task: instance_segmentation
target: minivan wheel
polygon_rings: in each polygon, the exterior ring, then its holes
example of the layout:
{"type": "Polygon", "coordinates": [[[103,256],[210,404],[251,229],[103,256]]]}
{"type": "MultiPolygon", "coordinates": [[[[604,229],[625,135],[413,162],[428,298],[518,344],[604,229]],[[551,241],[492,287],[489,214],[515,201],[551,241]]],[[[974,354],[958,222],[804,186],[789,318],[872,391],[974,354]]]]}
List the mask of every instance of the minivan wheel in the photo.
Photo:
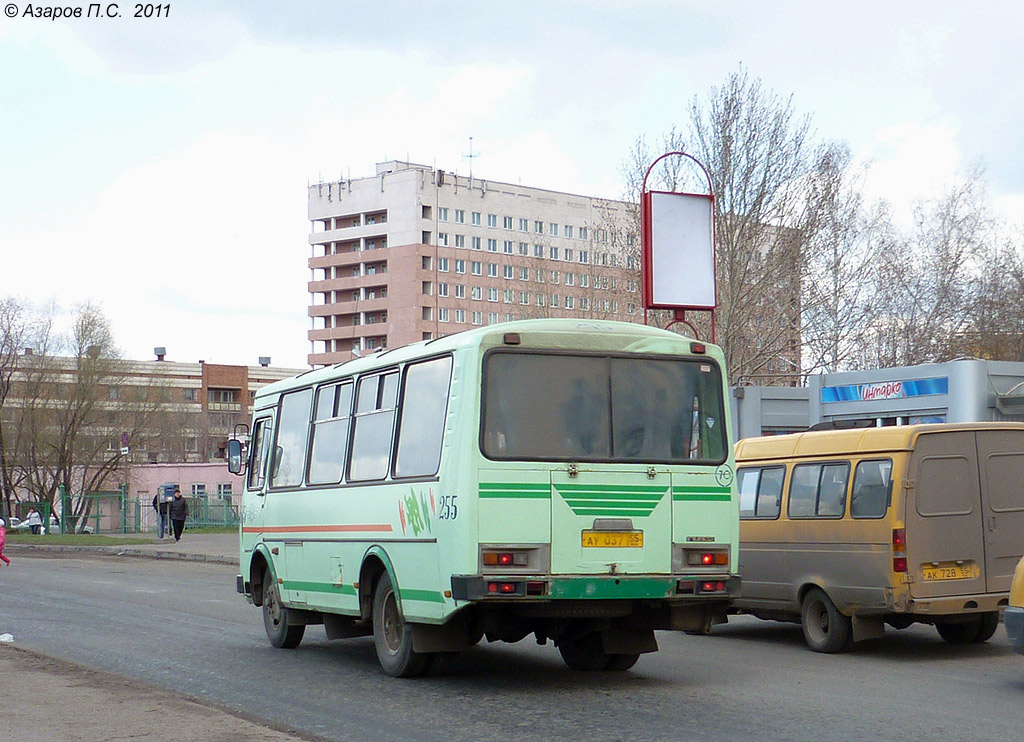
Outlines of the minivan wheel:
{"type": "Polygon", "coordinates": [[[978,634],[973,640],[974,643],[982,643],[987,641],[993,636],[997,629],[999,624],[999,611],[991,611],[980,615],[980,626],[978,634]]]}
{"type": "Polygon", "coordinates": [[[948,643],[954,644],[975,643],[984,643],[993,636],[998,626],[999,620],[998,610],[976,615],[965,621],[957,621],[936,622],[935,626],[942,639],[948,643]]]}
{"type": "Polygon", "coordinates": [[[840,612],[824,591],[818,588],[812,588],[805,596],[802,603],[801,624],[806,642],[813,651],[827,653],[835,653],[845,651],[852,646],[852,620],[840,612]]]}

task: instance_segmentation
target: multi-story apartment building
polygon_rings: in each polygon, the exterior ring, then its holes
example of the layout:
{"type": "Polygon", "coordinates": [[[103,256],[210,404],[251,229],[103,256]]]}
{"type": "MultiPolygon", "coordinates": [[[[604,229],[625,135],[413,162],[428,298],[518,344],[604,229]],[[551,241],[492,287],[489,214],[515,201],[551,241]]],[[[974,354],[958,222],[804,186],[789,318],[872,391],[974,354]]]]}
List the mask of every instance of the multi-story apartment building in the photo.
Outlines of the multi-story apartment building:
{"type": "Polygon", "coordinates": [[[629,203],[454,175],[425,165],[393,161],[378,164],[376,176],[312,185],[309,189],[311,294],[310,366],[349,360],[354,354],[446,335],[480,325],[533,317],[603,318],[642,322],[637,221],[629,203]]]}
{"type": "MultiPolygon", "coordinates": [[[[85,379],[77,370],[80,364],[76,358],[40,355],[29,352],[20,357],[2,413],[5,430],[27,429],[32,424],[27,415],[47,409],[44,430],[51,432],[61,425],[60,409],[72,410],[88,430],[88,438],[115,455],[123,448],[122,433],[129,432],[131,444],[129,454],[132,464],[204,462],[224,458],[225,445],[236,424],[248,421],[255,392],[264,385],[301,373],[304,369],[270,367],[268,359],[261,359],[260,365],[250,366],[165,361],[159,347],[156,361],[101,360],[102,368],[85,379]]],[[[9,446],[16,440],[13,434],[4,437],[9,446]]]]}

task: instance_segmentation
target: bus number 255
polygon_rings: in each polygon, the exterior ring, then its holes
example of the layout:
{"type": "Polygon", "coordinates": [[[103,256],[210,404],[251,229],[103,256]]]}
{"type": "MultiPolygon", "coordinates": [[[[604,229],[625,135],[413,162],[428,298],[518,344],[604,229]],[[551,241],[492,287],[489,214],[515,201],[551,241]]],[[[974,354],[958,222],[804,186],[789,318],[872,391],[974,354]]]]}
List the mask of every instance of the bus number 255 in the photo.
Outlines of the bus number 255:
{"type": "Polygon", "coordinates": [[[455,520],[458,516],[458,509],[456,501],[457,495],[441,495],[440,499],[438,516],[440,520],[455,520]]]}

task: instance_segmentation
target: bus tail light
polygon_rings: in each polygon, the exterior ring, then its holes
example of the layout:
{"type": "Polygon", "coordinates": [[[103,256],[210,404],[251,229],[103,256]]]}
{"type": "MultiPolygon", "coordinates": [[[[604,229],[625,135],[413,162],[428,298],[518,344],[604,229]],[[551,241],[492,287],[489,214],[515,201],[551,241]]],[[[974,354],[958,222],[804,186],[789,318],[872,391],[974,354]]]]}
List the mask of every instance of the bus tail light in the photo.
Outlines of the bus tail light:
{"type": "Polygon", "coordinates": [[[481,549],[480,556],[482,566],[489,568],[523,568],[531,565],[530,554],[536,550],[503,546],[489,546],[481,549]]]}
{"type": "Polygon", "coordinates": [[[729,562],[729,555],[728,551],[720,550],[704,550],[706,551],[686,549],[685,552],[685,559],[687,566],[726,566],[729,562]]]}
{"type": "Polygon", "coordinates": [[[523,595],[525,591],[522,589],[524,584],[515,582],[494,581],[487,583],[487,591],[489,595],[523,595]]]}
{"type": "Polygon", "coordinates": [[[717,593],[725,593],[727,588],[725,581],[721,580],[715,581],[703,581],[699,583],[699,592],[702,594],[717,593]]]}

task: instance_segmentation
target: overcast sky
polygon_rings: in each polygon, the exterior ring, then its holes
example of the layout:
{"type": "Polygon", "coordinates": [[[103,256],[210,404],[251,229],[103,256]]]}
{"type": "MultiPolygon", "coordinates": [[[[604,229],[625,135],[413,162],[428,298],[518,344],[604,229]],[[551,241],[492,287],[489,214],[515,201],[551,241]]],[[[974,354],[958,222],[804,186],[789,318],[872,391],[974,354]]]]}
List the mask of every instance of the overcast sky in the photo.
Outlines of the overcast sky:
{"type": "Polygon", "coordinates": [[[605,197],[621,197],[620,168],[638,135],[654,141],[673,124],[685,129],[689,103],[742,67],[811,118],[819,139],[846,141],[854,155],[872,162],[871,194],[891,201],[898,214],[977,164],[986,169],[992,202],[1015,223],[1024,222],[1024,87],[1017,78],[1024,67],[1024,2],[692,2],[681,0],[406,2],[343,0],[172,0],[167,18],[133,18],[134,3],[119,2],[120,18],[44,19],[24,16],[26,3],[17,0],[0,19],[0,295],[65,306],[92,299],[105,309],[125,358],[149,359],[154,346],[167,346],[168,360],[250,364],[269,354],[277,366],[304,367],[309,350],[306,185],[314,181],[371,175],[378,160],[405,159],[468,173],[469,137],[473,137],[475,176],[605,197]]]}

